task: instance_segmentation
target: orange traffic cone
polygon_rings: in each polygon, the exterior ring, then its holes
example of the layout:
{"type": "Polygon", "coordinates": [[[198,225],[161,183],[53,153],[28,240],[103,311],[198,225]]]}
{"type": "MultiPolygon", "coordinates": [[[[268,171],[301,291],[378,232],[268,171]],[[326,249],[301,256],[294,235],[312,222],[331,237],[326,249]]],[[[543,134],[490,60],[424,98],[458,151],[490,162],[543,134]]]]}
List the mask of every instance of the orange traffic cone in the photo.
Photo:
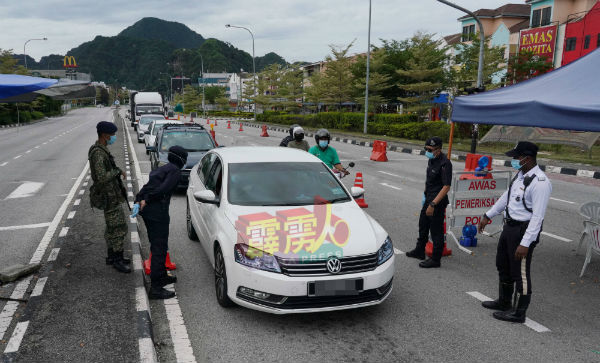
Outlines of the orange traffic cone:
{"type": "MultiPolygon", "coordinates": [[[[447,256],[452,255],[452,250],[447,248],[446,237],[447,230],[446,227],[446,215],[444,215],[444,245],[443,249],[442,256],[447,256]]],[[[431,257],[433,252],[433,243],[430,241],[428,241],[425,248],[425,252],[428,257],[431,257]]]]}
{"type": "Polygon", "coordinates": [[[262,132],[260,136],[263,137],[269,137],[269,135],[267,131],[267,127],[268,126],[264,125],[262,127],[262,132]]]}
{"type": "Polygon", "coordinates": [[[231,129],[231,121],[227,121],[228,125],[227,123],[227,129],[231,129]]]}
{"type": "Polygon", "coordinates": [[[212,137],[214,142],[215,142],[216,146],[219,146],[216,140],[215,132],[212,128],[212,126],[210,132],[210,133],[212,137]]]}
{"type": "Polygon", "coordinates": [[[216,119],[215,118],[215,122],[214,125],[217,126],[218,126],[218,123],[216,119]]]}
{"type": "MultiPolygon", "coordinates": [[[[150,255],[148,259],[143,262],[144,273],[147,275],[150,275],[151,267],[151,259],[152,255],[150,252],[150,255]]],[[[165,266],[167,270],[175,270],[176,268],[176,264],[175,264],[171,261],[169,253],[167,252],[166,260],[165,262],[165,266]]]]}
{"type": "MultiPolygon", "coordinates": [[[[357,172],[356,175],[355,180],[354,187],[364,188],[363,181],[363,176],[361,172],[357,172]]],[[[364,201],[364,195],[362,198],[356,199],[355,200],[361,209],[362,208],[368,208],[368,204],[364,201]]]]}
{"type": "Polygon", "coordinates": [[[241,122],[240,124],[239,131],[244,131],[243,129],[243,125],[241,122]]]}
{"type": "Polygon", "coordinates": [[[178,120],[180,120],[180,115],[178,112],[177,119],[178,120]]]}

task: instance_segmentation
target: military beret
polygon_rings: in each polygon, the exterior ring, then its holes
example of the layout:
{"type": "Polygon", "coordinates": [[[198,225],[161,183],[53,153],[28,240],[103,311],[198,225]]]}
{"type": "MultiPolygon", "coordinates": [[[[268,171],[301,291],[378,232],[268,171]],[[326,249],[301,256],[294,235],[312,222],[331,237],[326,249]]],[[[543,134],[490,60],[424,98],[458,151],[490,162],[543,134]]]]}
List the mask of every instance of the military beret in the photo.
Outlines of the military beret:
{"type": "Polygon", "coordinates": [[[426,140],[425,146],[436,147],[441,147],[442,145],[442,140],[440,137],[434,136],[432,137],[431,137],[426,140]]]}
{"type": "Polygon", "coordinates": [[[96,128],[98,133],[109,134],[115,134],[117,131],[117,127],[114,123],[106,121],[101,121],[97,124],[96,128]]]}

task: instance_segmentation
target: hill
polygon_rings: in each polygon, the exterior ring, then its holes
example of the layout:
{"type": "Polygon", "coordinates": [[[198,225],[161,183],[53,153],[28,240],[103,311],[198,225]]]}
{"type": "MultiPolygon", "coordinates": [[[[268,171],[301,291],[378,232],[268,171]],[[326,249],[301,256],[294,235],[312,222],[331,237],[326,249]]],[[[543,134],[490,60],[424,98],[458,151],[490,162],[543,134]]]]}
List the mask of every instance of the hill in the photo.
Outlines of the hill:
{"type": "Polygon", "coordinates": [[[151,17],[146,17],[136,22],[119,33],[118,36],[138,39],[153,40],[161,40],[171,44],[177,48],[199,48],[204,42],[204,38],[199,34],[195,32],[183,24],[151,17]]]}

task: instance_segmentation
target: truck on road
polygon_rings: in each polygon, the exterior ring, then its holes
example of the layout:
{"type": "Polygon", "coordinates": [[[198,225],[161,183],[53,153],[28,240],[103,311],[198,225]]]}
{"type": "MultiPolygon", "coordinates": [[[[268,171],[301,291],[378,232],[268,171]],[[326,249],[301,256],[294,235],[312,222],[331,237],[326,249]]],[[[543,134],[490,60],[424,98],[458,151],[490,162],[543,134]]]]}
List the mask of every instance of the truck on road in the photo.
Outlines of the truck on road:
{"type": "Polygon", "coordinates": [[[141,115],[154,114],[164,115],[164,101],[162,95],[157,92],[131,92],[130,95],[131,119],[131,124],[137,131],[137,126],[141,115]]]}

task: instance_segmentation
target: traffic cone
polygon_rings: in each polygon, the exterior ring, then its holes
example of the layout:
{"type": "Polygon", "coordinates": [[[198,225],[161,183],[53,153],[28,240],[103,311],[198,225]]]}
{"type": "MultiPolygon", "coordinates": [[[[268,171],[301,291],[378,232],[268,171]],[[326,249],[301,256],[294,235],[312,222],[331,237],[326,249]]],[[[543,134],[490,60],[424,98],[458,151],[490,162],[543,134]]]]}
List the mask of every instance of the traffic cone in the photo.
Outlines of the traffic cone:
{"type": "MultiPolygon", "coordinates": [[[[147,275],[150,275],[151,267],[151,259],[152,255],[150,252],[150,255],[148,259],[143,262],[144,273],[147,275]]],[[[166,260],[165,262],[165,266],[167,270],[175,270],[176,268],[176,264],[171,261],[169,253],[167,252],[166,260]]]]}
{"type": "Polygon", "coordinates": [[[218,126],[218,123],[216,118],[215,121],[214,125],[217,126],[218,126]]]}
{"type": "Polygon", "coordinates": [[[177,116],[177,120],[180,120],[180,115],[178,112],[177,116]]]}
{"type": "Polygon", "coordinates": [[[212,128],[213,125],[211,125],[211,128],[210,133],[212,137],[214,142],[215,142],[216,146],[219,146],[216,140],[215,132],[212,128]]]}
{"type": "Polygon", "coordinates": [[[227,121],[228,125],[227,123],[227,129],[231,129],[231,121],[227,121]]]}
{"type": "Polygon", "coordinates": [[[244,131],[243,129],[243,125],[241,122],[240,124],[239,131],[244,131]]]}
{"type": "Polygon", "coordinates": [[[260,136],[263,137],[269,137],[269,135],[267,131],[267,127],[268,126],[264,125],[262,127],[262,132],[260,136]]]}
{"type": "MultiPolygon", "coordinates": [[[[361,172],[357,172],[355,178],[354,187],[358,187],[364,189],[363,180],[363,176],[361,172]]],[[[364,201],[364,195],[362,198],[356,199],[355,200],[359,207],[362,208],[368,208],[368,204],[364,201]]]]}
{"type": "MultiPolygon", "coordinates": [[[[447,248],[446,237],[447,233],[446,218],[445,212],[444,215],[444,225],[443,223],[444,231],[444,245],[442,255],[443,257],[446,256],[452,255],[452,250],[447,248]]],[[[433,252],[433,243],[430,241],[428,241],[425,248],[425,252],[428,257],[431,257],[433,252]]]]}
{"type": "Polygon", "coordinates": [[[210,122],[208,118],[207,117],[206,124],[209,125],[210,123],[210,122]]]}

